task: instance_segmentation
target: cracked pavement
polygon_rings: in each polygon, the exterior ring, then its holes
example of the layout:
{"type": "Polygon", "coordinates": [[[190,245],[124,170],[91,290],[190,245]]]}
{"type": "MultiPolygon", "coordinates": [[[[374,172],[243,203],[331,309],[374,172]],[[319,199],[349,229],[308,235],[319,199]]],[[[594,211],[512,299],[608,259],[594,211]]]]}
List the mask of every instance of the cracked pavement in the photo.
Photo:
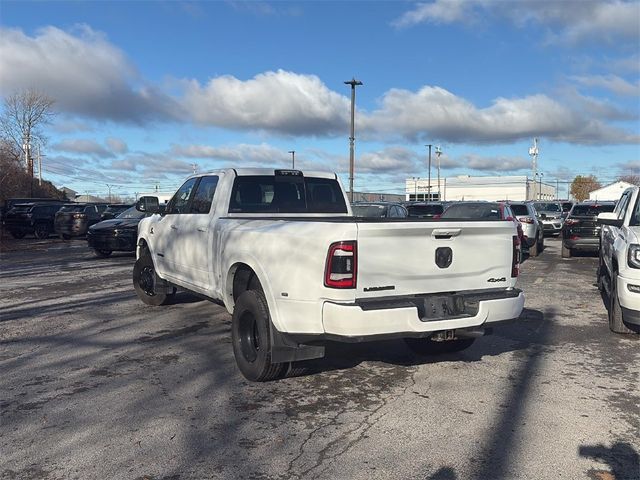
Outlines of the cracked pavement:
{"type": "Polygon", "coordinates": [[[360,479],[532,479],[544,478],[639,479],[640,440],[640,337],[610,334],[602,300],[594,284],[597,259],[593,254],[562,260],[557,239],[548,239],[542,256],[524,261],[519,285],[526,293],[526,308],[519,322],[498,328],[464,352],[434,357],[414,357],[400,340],[360,344],[329,343],[325,359],[306,362],[302,374],[262,385],[246,382],[235,368],[230,341],[230,317],[222,307],[180,291],[169,307],[147,307],[136,298],[130,281],[134,256],[120,253],[106,259],[95,258],[83,240],[64,242],[53,238],[46,241],[24,240],[0,255],[0,479],[9,479],[360,479]]]}

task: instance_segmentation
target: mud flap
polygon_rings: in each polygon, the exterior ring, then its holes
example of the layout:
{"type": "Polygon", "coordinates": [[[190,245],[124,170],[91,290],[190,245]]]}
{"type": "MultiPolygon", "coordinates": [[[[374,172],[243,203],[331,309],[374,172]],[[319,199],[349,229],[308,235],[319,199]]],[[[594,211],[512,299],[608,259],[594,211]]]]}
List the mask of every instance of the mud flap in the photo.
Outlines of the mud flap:
{"type": "Polygon", "coordinates": [[[271,324],[270,328],[271,334],[271,343],[272,353],[271,358],[273,363],[281,363],[323,358],[325,354],[325,347],[321,346],[300,344],[292,340],[284,333],[280,332],[271,324]]]}

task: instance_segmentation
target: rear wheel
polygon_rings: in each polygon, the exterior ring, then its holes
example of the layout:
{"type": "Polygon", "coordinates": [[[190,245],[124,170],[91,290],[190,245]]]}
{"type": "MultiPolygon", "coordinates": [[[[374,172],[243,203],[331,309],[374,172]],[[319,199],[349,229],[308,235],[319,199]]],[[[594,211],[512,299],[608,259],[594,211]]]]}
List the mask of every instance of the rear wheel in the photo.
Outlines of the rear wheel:
{"type": "Polygon", "coordinates": [[[234,309],[232,319],[232,340],[234,355],[239,369],[247,380],[261,382],[277,379],[283,375],[288,365],[287,363],[272,363],[272,357],[270,327],[270,318],[267,304],[263,292],[255,290],[247,290],[238,297],[234,309]]]}
{"type": "Polygon", "coordinates": [[[572,249],[566,247],[563,241],[562,246],[562,254],[561,252],[562,258],[571,258],[572,256],[572,249]]]}
{"type": "Polygon", "coordinates": [[[45,223],[39,223],[35,225],[34,230],[34,234],[37,239],[44,239],[48,238],[50,232],[49,230],[49,226],[45,223]]]}
{"type": "Polygon", "coordinates": [[[634,332],[624,324],[622,312],[617,293],[617,282],[618,274],[614,273],[611,280],[608,317],[609,321],[609,327],[611,332],[625,334],[634,332]]]}
{"type": "Polygon", "coordinates": [[[67,234],[61,234],[62,239],[66,240],[70,240],[71,239],[71,235],[67,234]]]}
{"type": "Polygon", "coordinates": [[[111,250],[101,249],[96,249],[98,248],[94,249],[96,256],[104,258],[109,257],[112,253],[112,251],[111,250]]]}
{"type": "Polygon", "coordinates": [[[156,275],[153,262],[149,254],[142,255],[135,263],[133,270],[133,280],[134,288],[138,296],[145,304],[155,306],[163,305],[167,300],[169,295],[165,293],[156,293],[156,275]]]}
{"type": "Polygon", "coordinates": [[[19,230],[13,230],[11,231],[10,232],[11,236],[16,239],[21,239],[25,237],[26,233],[26,232],[19,230]]]}
{"type": "Polygon", "coordinates": [[[466,338],[444,341],[435,341],[430,338],[405,338],[404,341],[411,351],[419,355],[434,355],[458,352],[470,347],[474,343],[475,339],[473,338],[466,338]]]}

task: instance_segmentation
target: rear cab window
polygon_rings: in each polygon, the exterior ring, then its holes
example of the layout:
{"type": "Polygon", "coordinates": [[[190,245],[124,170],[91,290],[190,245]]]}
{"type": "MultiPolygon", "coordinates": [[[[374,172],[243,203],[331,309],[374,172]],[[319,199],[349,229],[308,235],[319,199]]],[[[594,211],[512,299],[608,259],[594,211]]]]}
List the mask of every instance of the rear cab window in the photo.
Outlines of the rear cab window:
{"type": "Polygon", "coordinates": [[[301,172],[293,171],[286,171],[272,175],[255,175],[237,176],[234,181],[229,207],[229,213],[275,213],[298,214],[324,213],[345,214],[349,212],[337,179],[332,178],[304,177],[301,172]]]}
{"type": "Polygon", "coordinates": [[[443,219],[464,219],[501,220],[502,218],[500,205],[495,203],[489,203],[467,204],[461,203],[449,206],[443,213],[440,218],[443,219]]]}

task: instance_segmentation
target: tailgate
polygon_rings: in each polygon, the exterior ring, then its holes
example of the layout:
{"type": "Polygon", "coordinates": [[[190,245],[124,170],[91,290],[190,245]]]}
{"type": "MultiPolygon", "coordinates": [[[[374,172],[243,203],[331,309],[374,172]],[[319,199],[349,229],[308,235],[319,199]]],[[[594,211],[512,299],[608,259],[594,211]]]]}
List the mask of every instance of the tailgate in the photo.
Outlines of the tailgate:
{"type": "Polygon", "coordinates": [[[513,253],[513,236],[517,235],[514,223],[506,221],[454,221],[446,222],[358,223],[358,273],[356,297],[361,298],[487,289],[514,286],[516,279],[511,277],[513,253]],[[436,254],[441,265],[437,265],[436,254]]]}

